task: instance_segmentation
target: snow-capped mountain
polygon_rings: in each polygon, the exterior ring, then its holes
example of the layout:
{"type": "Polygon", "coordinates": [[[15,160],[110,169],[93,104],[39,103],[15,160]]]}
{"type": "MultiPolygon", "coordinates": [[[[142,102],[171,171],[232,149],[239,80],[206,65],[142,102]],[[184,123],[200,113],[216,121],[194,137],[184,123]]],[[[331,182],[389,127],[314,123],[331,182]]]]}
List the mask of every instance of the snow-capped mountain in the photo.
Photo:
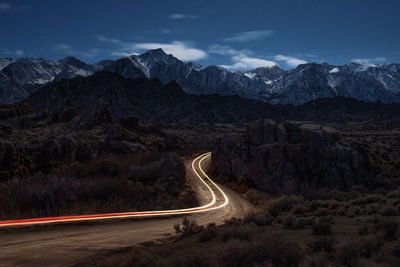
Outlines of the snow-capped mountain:
{"type": "Polygon", "coordinates": [[[0,102],[5,102],[10,103],[19,101],[24,99],[43,85],[50,82],[64,78],[69,79],[78,76],[85,76],[92,75],[96,70],[93,65],[89,65],[72,57],[67,57],[56,62],[39,58],[23,58],[15,60],[9,59],[0,59],[0,102]]]}
{"type": "Polygon", "coordinates": [[[345,96],[368,102],[380,101],[384,103],[400,102],[400,64],[389,64],[381,65],[349,63],[343,66],[335,66],[324,63],[320,64],[312,63],[303,64],[294,69],[286,71],[276,66],[259,68],[252,70],[231,72],[219,66],[212,66],[204,67],[195,63],[185,63],[171,55],[166,54],[162,49],[154,49],[139,55],[134,55],[114,61],[106,60],[90,65],[71,57],[66,58],[55,62],[42,59],[0,59],[0,102],[15,102],[25,98],[44,84],[64,78],[68,79],[78,76],[87,76],[99,71],[109,71],[118,73],[127,78],[139,78],[158,79],[163,83],[175,81],[189,94],[206,94],[237,95],[247,98],[255,99],[275,104],[299,104],[323,97],[345,96]]]}
{"type": "Polygon", "coordinates": [[[219,66],[209,66],[204,68],[200,65],[191,62],[186,64],[171,55],[167,55],[162,49],[150,50],[140,55],[133,55],[129,57],[120,59],[107,66],[104,70],[116,72],[125,77],[132,78],[145,77],[150,79],[154,78],[158,79],[163,83],[175,81],[188,93],[193,94],[210,94],[231,95],[236,94],[243,97],[258,99],[264,99],[268,93],[266,82],[281,75],[284,71],[278,67],[271,68],[271,70],[262,70],[262,68],[254,70],[254,74],[238,72],[231,72],[219,66]],[[258,73],[264,74],[262,77],[258,73]]]}

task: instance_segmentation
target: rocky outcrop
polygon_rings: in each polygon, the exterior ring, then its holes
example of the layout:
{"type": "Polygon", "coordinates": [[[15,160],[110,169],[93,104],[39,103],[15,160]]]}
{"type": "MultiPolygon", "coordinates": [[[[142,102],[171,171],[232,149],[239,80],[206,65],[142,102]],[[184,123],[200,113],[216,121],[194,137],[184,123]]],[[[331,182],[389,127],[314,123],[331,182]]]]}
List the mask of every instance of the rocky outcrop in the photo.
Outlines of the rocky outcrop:
{"type": "Polygon", "coordinates": [[[50,115],[48,111],[49,110],[43,110],[36,113],[34,113],[22,116],[11,118],[6,121],[11,124],[14,129],[28,129],[36,127],[42,127],[51,124],[52,122],[50,115]]]}
{"type": "Polygon", "coordinates": [[[81,112],[81,108],[73,105],[71,100],[67,99],[68,100],[62,101],[51,111],[51,115],[52,119],[55,123],[60,123],[69,122],[74,118],[78,116],[81,112]]]}
{"type": "Polygon", "coordinates": [[[367,167],[368,163],[361,154],[350,147],[341,137],[339,132],[332,128],[313,123],[305,122],[286,121],[282,123],[278,123],[272,120],[258,120],[248,124],[246,132],[229,134],[217,140],[216,146],[212,156],[212,171],[214,175],[222,177],[229,177],[237,182],[244,179],[249,181],[257,188],[272,193],[300,193],[307,194],[314,191],[334,188],[346,190],[357,184],[370,184],[370,176],[367,167]]]}
{"type": "Polygon", "coordinates": [[[13,132],[13,128],[12,128],[11,124],[8,123],[3,121],[0,121],[0,136],[1,138],[5,138],[9,137],[12,132],[13,132]]]}
{"type": "Polygon", "coordinates": [[[31,166],[30,162],[19,152],[16,146],[13,142],[8,141],[0,140],[0,182],[3,182],[17,176],[26,175],[29,173],[31,166]]]}
{"type": "Polygon", "coordinates": [[[53,162],[57,162],[70,163],[74,162],[76,157],[78,146],[76,142],[71,137],[66,136],[58,138],[52,138],[47,140],[42,143],[40,151],[40,164],[43,166],[48,166],[53,162]]]}
{"type": "Polygon", "coordinates": [[[180,158],[176,154],[170,153],[165,155],[163,161],[161,162],[160,169],[161,176],[160,177],[159,183],[165,186],[168,191],[174,192],[179,191],[185,183],[185,175],[186,173],[184,164],[180,158]]]}
{"type": "Polygon", "coordinates": [[[29,105],[20,103],[16,104],[0,104],[0,120],[8,120],[6,119],[22,116],[33,113],[34,112],[29,105]]]}
{"type": "Polygon", "coordinates": [[[70,126],[73,130],[87,130],[92,128],[96,126],[102,125],[105,123],[115,123],[115,120],[111,112],[108,104],[101,99],[94,99],[91,103],[84,111],[82,114],[77,116],[71,121],[70,126]]]}

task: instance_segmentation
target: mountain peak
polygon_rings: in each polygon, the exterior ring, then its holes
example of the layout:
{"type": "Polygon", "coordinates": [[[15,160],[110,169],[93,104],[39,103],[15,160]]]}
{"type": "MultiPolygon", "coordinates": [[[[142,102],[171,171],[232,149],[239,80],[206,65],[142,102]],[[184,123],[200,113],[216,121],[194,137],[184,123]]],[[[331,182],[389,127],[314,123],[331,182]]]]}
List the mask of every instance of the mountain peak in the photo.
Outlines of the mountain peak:
{"type": "Polygon", "coordinates": [[[169,54],[165,53],[165,51],[161,48],[156,48],[158,49],[154,49],[148,50],[144,53],[141,55],[152,55],[157,57],[158,56],[166,56],[169,54]]]}

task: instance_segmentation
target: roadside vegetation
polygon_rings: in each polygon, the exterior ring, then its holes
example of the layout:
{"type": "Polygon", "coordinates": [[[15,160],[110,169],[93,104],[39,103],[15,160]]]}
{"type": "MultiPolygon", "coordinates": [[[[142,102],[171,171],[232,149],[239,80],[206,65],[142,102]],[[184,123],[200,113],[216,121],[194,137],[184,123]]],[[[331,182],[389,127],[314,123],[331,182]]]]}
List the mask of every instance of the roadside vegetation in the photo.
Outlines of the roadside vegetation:
{"type": "Polygon", "coordinates": [[[367,192],[356,186],[351,192],[333,191],[322,196],[309,199],[288,195],[266,201],[260,209],[242,219],[232,218],[219,227],[214,224],[200,226],[190,218],[184,218],[180,223],[175,225],[176,236],[160,241],[140,245],[127,252],[117,252],[107,255],[107,259],[102,263],[106,266],[114,265],[119,266],[236,266],[347,266],[353,267],[370,266],[400,266],[400,212],[399,189],[377,194],[367,192]]]}
{"type": "Polygon", "coordinates": [[[41,173],[0,184],[0,219],[13,219],[43,217],[50,216],[132,211],[191,207],[196,204],[195,198],[190,191],[185,191],[185,172],[183,164],[178,157],[172,154],[144,153],[130,156],[123,156],[110,155],[82,163],[76,163],[70,166],[58,167],[48,174],[41,173]]]}

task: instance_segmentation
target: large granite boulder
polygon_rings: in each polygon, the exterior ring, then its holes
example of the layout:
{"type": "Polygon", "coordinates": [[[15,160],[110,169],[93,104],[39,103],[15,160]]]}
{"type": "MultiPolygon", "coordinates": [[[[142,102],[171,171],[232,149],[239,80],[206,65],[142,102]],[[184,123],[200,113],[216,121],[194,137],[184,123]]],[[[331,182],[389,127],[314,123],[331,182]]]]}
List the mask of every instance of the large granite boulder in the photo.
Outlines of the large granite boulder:
{"type": "Polygon", "coordinates": [[[74,162],[77,154],[78,146],[75,140],[67,136],[57,138],[51,138],[43,142],[41,146],[40,153],[40,164],[43,166],[47,166],[53,162],[57,162],[70,163],[74,162]]]}
{"type": "Polygon", "coordinates": [[[96,126],[102,125],[106,123],[112,124],[116,122],[107,103],[101,99],[94,99],[91,103],[84,111],[84,112],[73,119],[70,123],[70,127],[74,130],[86,130],[94,128],[96,126]]]}
{"type": "Polygon", "coordinates": [[[258,120],[248,124],[246,133],[231,133],[218,139],[212,155],[212,162],[211,169],[214,175],[221,177],[229,177],[237,182],[245,176],[256,188],[272,193],[301,193],[305,194],[319,190],[336,188],[346,190],[357,184],[369,184],[371,175],[368,170],[368,162],[359,152],[355,150],[341,138],[340,133],[333,128],[314,123],[287,121],[280,123],[270,120],[258,120]]]}

